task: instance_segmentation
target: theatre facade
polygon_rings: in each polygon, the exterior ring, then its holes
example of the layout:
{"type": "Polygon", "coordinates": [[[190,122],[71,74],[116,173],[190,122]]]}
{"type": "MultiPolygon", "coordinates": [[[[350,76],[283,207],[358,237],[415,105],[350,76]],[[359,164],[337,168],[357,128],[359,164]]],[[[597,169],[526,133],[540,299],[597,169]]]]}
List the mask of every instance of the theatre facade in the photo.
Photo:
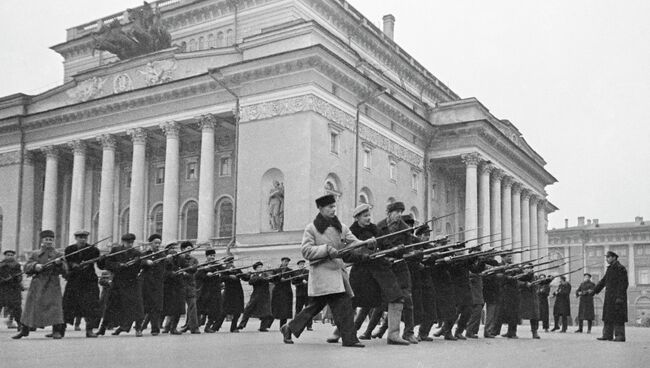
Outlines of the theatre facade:
{"type": "Polygon", "coordinates": [[[461,98],[393,41],[395,17],[386,16],[381,30],[344,0],[282,0],[169,0],[156,2],[68,29],[66,41],[51,48],[63,57],[64,79],[60,86],[36,95],[16,94],[0,98],[0,207],[2,218],[2,248],[28,252],[36,247],[40,229],[55,229],[59,246],[67,245],[76,229],[88,229],[94,241],[108,237],[117,242],[121,233],[133,232],[139,241],[154,233],[161,233],[165,242],[187,239],[224,246],[234,238],[239,249],[270,254],[298,254],[303,228],[315,215],[314,197],[333,192],[339,199],[338,214],[344,223],[352,223],[351,212],[357,203],[372,203],[376,222],[382,218],[386,204],[399,199],[419,221],[450,214],[433,224],[434,235],[461,232],[466,239],[482,236],[509,247],[511,243],[533,247],[522,257],[535,257],[546,244],[547,215],[557,209],[548,199],[545,187],[557,181],[545,168],[546,163],[527,143],[513,123],[493,116],[476,98],[461,98]],[[134,54],[106,31],[130,34],[164,29],[170,37],[167,47],[134,54]]]}

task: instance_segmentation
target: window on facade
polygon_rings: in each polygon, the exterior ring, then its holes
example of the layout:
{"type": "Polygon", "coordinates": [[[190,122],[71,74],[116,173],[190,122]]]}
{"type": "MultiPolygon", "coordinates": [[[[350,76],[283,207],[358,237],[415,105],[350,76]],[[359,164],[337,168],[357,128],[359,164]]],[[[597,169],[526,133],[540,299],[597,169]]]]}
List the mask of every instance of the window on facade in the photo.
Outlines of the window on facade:
{"type": "Polygon", "coordinates": [[[392,160],[389,164],[389,179],[392,180],[396,180],[396,163],[393,161],[392,160]]]}
{"type": "Polygon", "coordinates": [[[196,239],[198,234],[198,204],[194,201],[189,201],[185,206],[183,214],[184,216],[184,239],[196,239]]]}
{"type": "Polygon", "coordinates": [[[339,133],[335,132],[330,132],[330,152],[337,155],[339,154],[339,142],[340,136],[339,138],[339,133]]]}
{"type": "Polygon", "coordinates": [[[411,175],[411,188],[413,191],[417,191],[418,189],[418,185],[419,177],[418,173],[413,172],[411,175]]]}
{"type": "Polygon", "coordinates": [[[126,189],[130,188],[131,184],[132,173],[131,170],[125,170],[124,173],[124,185],[126,189]]]}
{"type": "Polygon", "coordinates": [[[226,33],[226,45],[229,46],[234,44],[235,43],[234,34],[232,29],[228,29],[226,33]]]}
{"type": "Polygon", "coordinates": [[[0,208],[0,249],[2,249],[2,242],[3,224],[3,215],[2,208],[0,208]]]}
{"type": "Polygon", "coordinates": [[[152,234],[162,234],[163,224],[163,205],[157,205],[152,212],[152,234]]]}
{"type": "Polygon", "coordinates": [[[650,267],[639,267],[637,270],[637,281],[636,279],[637,284],[649,285],[650,283],[650,267]]]}
{"type": "Polygon", "coordinates": [[[200,36],[198,40],[198,50],[203,50],[205,48],[205,44],[204,37],[200,36]]]}
{"type": "Polygon", "coordinates": [[[371,150],[369,149],[364,149],[363,154],[363,167],[366,169],[370,169],[371,165],[371,150]]]}
{"type": "Polygon", "coordinates": [[[210,33],[208,36],[207,41],[208,39],[208,48],[215,48],[215,39],[214,34],[210,33]]]}
{"type": "Polygon", "coordinates": [[[186,172],[186,180],[196,180],[198,176],[198,163],[195,161],[191,161],[187,163],[186,172]]]}
{"type": "Polygon", "coordinates": [[[224,36],[223,32],[218,32],[216,39],[216,47],[224,47],[224,36]]]}
{"type": "Polygon", "coordinates": [[[359,203],[362,204],[369,204],[369,201],[365,193],[360,193],[359,196],[359,203]]]}
{"type": "Polygon", "coordinates": [[[155,173],[156,173],[155,182],[156,185],[160,185],[164,183],[165,174],[165,170],[164,166],[160,166],[162,167],[157,167],[155,173]]]}
{"type": "Polygon", "coordinates": [[[191,39],[189,42],[189,51],[192,52],[190,51],[194,51],[196,50],[196,46],[197,44],[195,39],[191,39]]]}
{"type": "Polygon", "coordinates": [[[220,159],[220,164],[219,175],[223,177],[226,176],[231,176],[231,161],[230,157],[224,157],[220,159]]]}
{"type": "Polygon", "coordinates": [[[227,238],[232,237],[233,223],[233,206],[232,201],[228,198],[223,198],[217,203],[215,221],[216,219],[216,233],[218,237],[223,238],[227,238]]]}

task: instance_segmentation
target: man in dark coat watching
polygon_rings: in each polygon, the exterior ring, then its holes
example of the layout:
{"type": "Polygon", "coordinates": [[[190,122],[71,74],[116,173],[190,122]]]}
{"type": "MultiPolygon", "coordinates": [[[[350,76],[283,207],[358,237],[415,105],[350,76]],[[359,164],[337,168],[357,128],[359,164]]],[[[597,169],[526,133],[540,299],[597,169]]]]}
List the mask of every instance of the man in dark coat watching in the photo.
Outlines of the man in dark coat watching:
{"type": "Polygon", "coordinates": [[[592,291],[594,290],[596,285],[591,280],[591,274],[585,273],[583,281],[576,291],[576,295],[579,299],[578,322],[578,328],[575,333],[583,333],[583,321],[587,320],[587,333],[591,333],[592,326],[592,322],[595,318],[593,295],[592,291]]]}
{"type": "Polygon", "coordinates": [[[568,323],[568,318],[571,314],[570,309],[570,301],[571,285],[566,280],[566,276],[560,276],[560,283],[557,288],[553,295],[556,299],[554,305],[553,311],[554,319],[554,328],[550,331],[555,331],[559,329],[558,320],[561,319],[562,325],[561,333],[566,332],[568,323]]]}
{"type": "Polygon", "coordinates": [[[597,294],[605,288],[606,288],[603,310],[603,317],[604,325],[602,337],[597,338],[598,340],[615,341],[623,342],[626,340],[625,333],[625,323],[628,321],[627,316],[627,293],[628,283],[627,270],[618,260],[618,255],[612,251],[608,251],[606,255],[606,260],[609,265],[604,276],[595,287],[593,293],[597,294]]]}

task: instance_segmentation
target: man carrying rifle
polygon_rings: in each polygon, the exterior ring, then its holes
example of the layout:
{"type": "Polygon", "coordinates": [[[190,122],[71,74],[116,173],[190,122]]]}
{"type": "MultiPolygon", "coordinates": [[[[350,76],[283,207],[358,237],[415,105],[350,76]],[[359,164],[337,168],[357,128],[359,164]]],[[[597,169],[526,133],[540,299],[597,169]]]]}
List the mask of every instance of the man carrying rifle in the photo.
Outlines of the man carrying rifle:
{"type": "Polygon", "coordinates": [[[522,274],[517,277],[518,284],[520,292],[520,313],[519,318],[523,320],[528,319],[530,322],[532,337],[534,339],[540,339],[538,333],[540,313],[539,308],[539,302],[537,290],[539,284],[535,283],[535,279],[534,270],[532,262],[525,265],[522,274]]]}
{"type": "Polygon", "coordinates": [[[552,276],[547,277],[543,274],[539,274],[537,278],[538,285],[537,292],[539,304],[540,318],[544,331],[547,332],[549,331],[549,305],[548,298],[550,294],[550,284],[552,281],[552,276]]]}
{"type": "Polygon", "coordinates": [[[227,315],[231,315],[231,320],[230,333],[238,333],[239,331],[237,327],[240,315],[244,312],[244,294],[240,279],[248,277],[242,274],[241,268],[237,269],[234,267],[233,260],[229,260],[227,264],[224,272],[220,273],[220,277],[223,281],[224,287],[224,291],[222,297],[223,303],[221,313],[214,325],[213,330],[218,331],[227,315]]]}
{"type": "MultiPolygon", "coordinates": [[[[304,258],[310,261],[310,269],[308,285],[308,293],[311,298],[308,305],[290,322],[280,328],[284,343],[293,344],[292,335],[299,337],[309,322],[327,305],[331,308],[335,322],[340,332],[343,347],[364,347],[357,338],[353,320],[354,312],[351,300],[353,295],[343,261],[339,258],[339,251],[347,247],[361,243],[344,224],[340,222],[336,216],[336,198],[332,195],[325,195],[315,200],[319,213],[314,221],[306,226],[303,236],[301,251],[304,258]]],[[[375,241],[371,237],[369,244],[374,245],[375,241]]]]}
{"type": "Polygon", "coordinates": [[[120,326],[111,335],[118,335],[122,332],[129,332],[135,322],[136,337],[142,337],[142,325],[144,314],[142,296],[142,284],[138,281],[138,277],[142,264],[140,260],[141,252],[134,248],[133,244],[136,238],[134,234],[128,233],[121,237],[122,245],[113,247],[108,255],[103,259],[97,262],[99,268],[111,271],[114,275],[106,313],[120,326]]]}
{"type": "MultiPolygon", "coordinates": [[[[308,301],[308,292],[307,288],[309,271],[305,268],[306,260],[300,260],[297,262],[298,270],[296,274],[290,282],[295,286],[295,315],[298,315],[303,308],[307,305],[308,301]]],[[[310,331],[312,330],[312,321],[308,321],[307,330],[310,331]]]]}
{"type": "MultiPolygon", "coordinates": [[[[200,334],[198,321],[197,302],[197,293],[196,284],[194,276],[198,269],[199,262],[196,258],[192,257],[190,252],[185,252],[184,254],[178,257],[181,268],[180,273],[182,278],[184,291],[185,302],[187,307],[186,320],[186,326],[179,332],[183,333],[189,331],[193,334],[200,334]]],[[[180,244],[181,252],[187,251],[191,248],[193,248],[193,244],[189,241],[185,241],[180,244]]]]}
{"type": "MultiPolygon", "coordinates": [[[[411,276],[407,262],[398,262],[393,264],[392,269],[396,277],[402,293],[403,302],[402,319],[405,325],[404,332],[401,338],[413,344],[417,344],[418,342],[414,335],[414,325],[413,304],[411,286],[411,276]]],[[[377,224],[380,236],[404,230],[409,228],[402,218],[402,214],[405,209],[403,202],[395,202],[388,205],[386,211],[387,217],[377,224]]],[[[404,232],[394,236],[387,238],[379,243],[379,249],[384,250],[396,247],[401,245],[406,246],[419,240],[410,232],[404,232]]],[[[392,256],[398,258],[402,256],[404,251],[397,250],[392,256]]]]}
{"type": "Polygon", "coordinates": [[[22,282],[22,271],[21,266],[15,259],[16,251],[8,249],[3,252],[4,258],[0,263],[0,309],[6,308],[17,323],[20,331],[20,322],[22,311],[22,293],[23,289],[22,282]]]}
{"type": "Polygon", "coordinates": [[[195,275],[198,293],[197,304],[197,309],[201,320],[206,320],[204,331],[206,333],[212,333],[216,332],[215,324],[221,314],[222,302],[222,297],[221,290],[223,285],[221,276],[218,272],[224,266],[216,261],[216,251],[213,249],[207,249],[205,253],[208,264],[199,268],[195,275]]]}
{"type": "Polygon", "coordinates": [[[62,339],[64,326],[60,280],[60,276],[67,274],[67,267],[61,253],[54,249],[54,232],[50,230],[45,230],[40,233],[41,249],[33,253],[24,267],[25,274],[32,277],[21,319],[21,329],[19,333],[11,338],[18,339],[29,335],[30,327],[36,328],[52,325],[52,339],[62,339]]]}
{"type": "MultiPolygon", "coordinates": [[[[498,329],[505,322],[508,326],[508,331],[501,336],[503,337],[514,339],[518,338],[516,334],[517,330],[517,325],[519,321],[520,293],[517,281],[514,276],[521,273],[520,269],[513,267],[505,270],[502,279],[502,291],[503,295],[502,302],[500,309],[501,315],[501,320],[498,329]]],[[[514,259],[510,253],[501,258],[503,258],[505,265],[512,265],[514,259]]]]}
{"type": "Polygon", "coordinates": [[[185,314],[185,302],[183,277],[178,271],[183,268],[183,263],[178,253],[172,249],[177,243],[169,243],[166,247],[172,257],[166,262],[164,274],[163,293],[163,315],[168,318],[162,333],[169,333],[173,335],[178,335],[182,333],[177,329],[181,314],[185,314]]]}
{"type": "Polygon", "coordinates": [[[260,322],[259,332],[268,332],[269,319],[272,323],[273,318],[271,311],[270,295],[269,282],[263,269],[263,263],[259,261],[253,264],[253,272],[248,282],[253,287],[253,291],[243,313],[242,319],[237,328],[241,330],[245,328],[250,317],[259,318],[260,322]]]}
{"type": "Polygon", "coordinates": [[[162,311],[163,307],[164,274],[166,266],[166,252],[160,250],[161,238],[160,234],[153,234],[147,239],[151,249],[144,252],[143,258],[152,262],[146,262],[142,272],[142,281],[143,285],[142,289],[144,313],[145,313],[145,321],[151,322],[151,336],[157,336],[160,332],[162,311]]]}
{"type": "MultiPolygon", "coordinates": [[[[93,331],[94,328],[98,327],[101,310],[99,303],[99,292],[98,279],[95,270],[94,263],[91,263],[82,265],[82,262],[98,258],[100,255],[99,249],[94,246],[87,243],[89,232],[84,230],[79,230],[74,233],[76,243],[66,247],[64,252],[69,272],[67,276],[67,282],[63,296],[63,305],[64,319],[66,324],[73,324],[76,316],[84,317],[86,324],[86,338],[95,338],[98,336],[93,331]]],[[[65,323],[62,331],[64,334],[65,328],[65,323]]]]}
{"type": "MultiPolygon", "coordinates": [[[[282,257],[280,267],[272,273],[274,275],[270,279],[274,286],[271,292],[271,309],[273,319],[280,319],[280,326],[284,325],[288,319],[292,318],[293,293],[291,285],[291,277],[294,276],[293,271],[288,265],[290,261],[290,257],[282,257]]],[[[270,320],[267,328],[271,327],[273,320],[270,320]]]]}

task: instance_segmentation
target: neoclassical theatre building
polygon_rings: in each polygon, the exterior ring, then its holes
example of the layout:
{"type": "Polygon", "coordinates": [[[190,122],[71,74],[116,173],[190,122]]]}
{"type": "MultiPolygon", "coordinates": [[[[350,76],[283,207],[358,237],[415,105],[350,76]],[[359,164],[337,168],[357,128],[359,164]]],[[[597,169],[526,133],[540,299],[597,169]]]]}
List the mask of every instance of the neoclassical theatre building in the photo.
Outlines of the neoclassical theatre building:
{"type": "Polygon", "coordinates": [[[330,192],[339,197],[338,215],[344,223],[352,223],[351,210],[361,201],[374,205],[373,216],[380,221],[387,203],[399,199],[419,221],[452,213],[433,224],[434,235],[463,231],[466,239],[493,234],[493,240],[533,247],[524,257],[534,257],[546,243],[547,215],[557,209],[547,198],[545,187],[557,181],[545,168],[545,161],[528,145],[513,123],[497,118],[475,98],[461,98],[393,41],[395,18],[387,14],[381,30],[344,0],[161,0],[68,29],[66,41],[51,48],[63,57],[64,79],[60,86],[36,95],[16,94],[0,98],[0,206],[2,218],[2,249],[15,248],[23,254],[35,248],[40,229],[55,229],[59,246],[67,245],[76,229],[88,229],[95,240],[131,232],[141,241],[153,232],[162,233],[165,242],[188,239],[224,246],[236,235],[237,248],[266,255],[286,254],[298,257],[302,231],[315,215],[314,197],[330,192]]]}

